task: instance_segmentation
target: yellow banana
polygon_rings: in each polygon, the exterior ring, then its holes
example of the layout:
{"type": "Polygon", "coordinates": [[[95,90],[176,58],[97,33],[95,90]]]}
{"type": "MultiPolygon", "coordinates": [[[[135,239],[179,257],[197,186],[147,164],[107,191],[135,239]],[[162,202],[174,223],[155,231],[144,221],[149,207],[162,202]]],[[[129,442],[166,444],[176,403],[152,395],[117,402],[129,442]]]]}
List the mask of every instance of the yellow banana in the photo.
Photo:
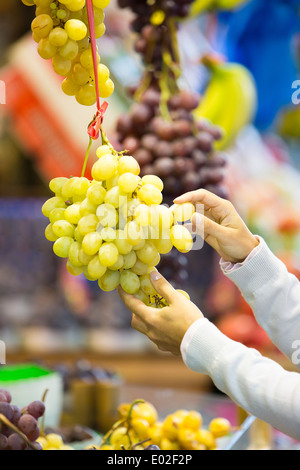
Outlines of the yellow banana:
{"type": "Polygon", "coordinates": [[[216,148],[222,149],[226,148],[232,144],[239,133],[245,126],[252,121],[256,110],[257,102],[257,96],[256,87],[252,75],[243,65],[232,63],[214,64],[211,66],[212,72],[212,76],[209,84],[198,107],[194,112],[196,119],[204,118],[210,120],[213,124],[223,128],[225,135],[223,139],[217,143],[216,148]]]}
{"type": "Polygon", "coordinates": [[[192,5],[190,12],[190,16],[196,16],[200,15],[209,11],[222,10],[232,10],[247,3],[252,0],[195,0],[192,5]]]}
{"type": "Polygon", "coordinates": [[[239,7],[244,5],[245,4],[252,0],[215,0],[214,3],[214,8],[218,9],[219,10],[233,10],[239,7]]]}

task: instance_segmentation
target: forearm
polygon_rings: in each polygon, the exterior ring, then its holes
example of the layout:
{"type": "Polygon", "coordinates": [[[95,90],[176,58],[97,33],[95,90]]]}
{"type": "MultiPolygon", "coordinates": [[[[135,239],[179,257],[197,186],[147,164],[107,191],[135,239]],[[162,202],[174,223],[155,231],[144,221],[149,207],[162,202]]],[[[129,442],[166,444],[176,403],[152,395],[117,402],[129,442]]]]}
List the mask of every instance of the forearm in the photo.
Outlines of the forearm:
{"type": "Polygon", "coordinates": [[[203,318],[194,323],[182,341],[181,348],[183,360],[189,368],[197,372],[209,375],[218,389],[222,391],[249,413],[267,422],[276,428],[300,441],[300,374],[293,372],[287,372],[275,362],[262,356],[258,351],[248,348],[241,344],[231,340],[221,333],[211,322],[203,318]]]}
{"type": "Polygon", "coordinates": [[[260,247],[255,252],[245,263],[229,270],[225,263],[221,263],[224,274],[235,283],[250,306],[258,322],[267,333],[276,346],[291,359],[292,355],[294,351],[293,346],[297,340],[300,340],[300,284],[297,278],[288,272],[285,266],[270,250],[267,246],[264,240],[260,239],[260,247]]]}

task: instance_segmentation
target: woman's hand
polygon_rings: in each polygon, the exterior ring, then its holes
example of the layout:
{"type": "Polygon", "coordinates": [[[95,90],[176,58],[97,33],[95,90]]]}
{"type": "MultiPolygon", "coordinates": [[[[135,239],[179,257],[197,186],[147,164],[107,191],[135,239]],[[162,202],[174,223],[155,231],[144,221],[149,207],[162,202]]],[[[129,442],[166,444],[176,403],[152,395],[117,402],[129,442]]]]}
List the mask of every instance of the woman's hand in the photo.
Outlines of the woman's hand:
{"type": "Polygon", "coordinates": [[[183,338],[190,325],[203,316],[199,309],[181,293],[175,289],[156,271],[151,271],[150,277],[155,290],[168,302],[168,307],[158,308],[148,307],[140,300],[133,295],[126,294],[119,286],[118,291],[121,298],[127,307],[132,313],[132,327],[138,331],[144,334],[163,351],[168,351],[176,355],[180,355],[180,346],[183,338]]]}
{"type": "Polygon", "coordinates": [[[223,199],[204,189],[200,189],[195,191],[189,192],[175,199],[173,203],[178,204],[190,202],[196,205],[201,203],[204,207],[204,215],[197,212],[192,216],[192,223],[197,233],[204,235],[204,239],[209,245],[213,247],[224,260],[235,263],[244,261],[254,248],[259,244],[259,240],[251,233],[239,215],[230,201],[223,199]]]}

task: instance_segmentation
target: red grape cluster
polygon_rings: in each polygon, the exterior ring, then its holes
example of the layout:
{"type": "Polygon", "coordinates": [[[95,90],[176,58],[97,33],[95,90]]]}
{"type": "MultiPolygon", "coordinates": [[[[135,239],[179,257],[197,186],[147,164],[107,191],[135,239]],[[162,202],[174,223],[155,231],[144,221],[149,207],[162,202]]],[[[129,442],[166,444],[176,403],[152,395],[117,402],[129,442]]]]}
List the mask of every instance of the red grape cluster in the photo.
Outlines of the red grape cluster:
{"type": "Polygon", "coordinates": [[[43,402],[38,400],[32,402],[26,407],[21,409],[17,406],[12,404],[12,397],[10,392],[5,389],[0,389],[0,450],[42,450],[42,446],[36,441],[40,435],[40,429],[38,423],[38,419],[44,415],[45,410],[45,406],[43,402]]]}
{"type": "Polygon", "coordinates": [[[226,164],[226,159],[223,153],[214,151],[214,143],[222,137],[222,132],[216,127],[203,121],[195,120],[192,111],[198,106],[199,100],[197,93],[189,91],[180,91],[168,100],[168,109],[171,120],[166,120],[159,114],[160,91],[152,86],[144,92],[140,102],[134,103],[129,113],[121,115],[117,123],[118,137],[123,148],[136,158],[141,168],[142,175],[155,174],[164,181],[164,194],[173,198],[185,192],[194,190],[202,187],[222,197],[226,197],[226,192],[223,186],[224,174],[224,168],[226,164]]]}

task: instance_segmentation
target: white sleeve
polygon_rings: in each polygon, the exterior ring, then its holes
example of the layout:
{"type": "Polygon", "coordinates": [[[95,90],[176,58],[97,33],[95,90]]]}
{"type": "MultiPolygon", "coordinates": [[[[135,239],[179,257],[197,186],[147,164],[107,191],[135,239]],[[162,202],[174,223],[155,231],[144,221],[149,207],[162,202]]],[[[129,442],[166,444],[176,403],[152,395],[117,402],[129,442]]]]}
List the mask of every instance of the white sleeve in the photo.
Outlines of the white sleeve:
{"type": "Polygon", "coordinates": [[[267,333],[275,345],[292,361],[297,347],[299,350],[300,332],[300,282],[294,275],[289,273],[286,267],[271,251],[266,244],[264,240],[260,238],[260,249],[244,263],[235,269],[226,270],[223,266],[223,273],[235,283],[240,290],[245,299],[252,309],[257,321],[267,333]]]}
{"type": "Polygon", "coordinates": [[[219,331],[209,320],[202,318],[194,323],[187,332],[182,342],[181,347],[182,356],[185,363],[191,370],[209,375],[217,388],[223,392],[244,409],[251,414],[270,424],[276,429],[300,441],[300,374],[284,370],[280,365],[268,358],[263,357],[257,350],[249,348],[230,339],[219,331]]]}

